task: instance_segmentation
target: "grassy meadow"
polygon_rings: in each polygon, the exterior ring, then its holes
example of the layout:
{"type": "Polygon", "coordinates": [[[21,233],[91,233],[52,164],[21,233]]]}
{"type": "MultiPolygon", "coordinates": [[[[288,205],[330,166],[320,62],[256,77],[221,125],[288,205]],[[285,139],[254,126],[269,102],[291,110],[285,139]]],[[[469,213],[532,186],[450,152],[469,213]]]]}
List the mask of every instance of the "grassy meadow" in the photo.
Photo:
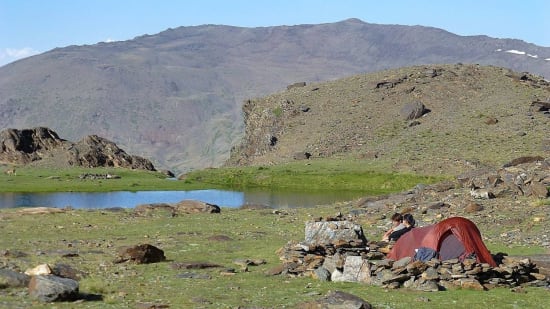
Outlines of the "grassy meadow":
{"type": "Polygon", "coordinates": [[[205,169],[190,172],[182,177],[183,181],[168,180],[165,175],[157,172],[109,168],[96,168],[92,169],[78,168],[53,169],[24,167],[18,168],[16,177],[0,173],[0,192],[94,192],[117,191],[162,190],[184,190],[214,188],[236,189],[240,190],[250,188],[264,188],[270,190],[288,190],[311,191],[341,190],[362,192],[366,195],[376,195],[407,190],[419,183],[427,184],[437,182],[445,177],[440,176],[436,177],[384,172],[383,170],[374,170],[371,165],[365,164],[361,161],[317,160],[306,163],[290,163],[271,166],[232,167],[205,169]],[[88,173],[93,174],[111,174],[120,176],[120,179],[79,179],[79,175],[88,173]]]}
{"type": "MultiPolygon", "coordinates": [[[[278,214],[270,210],[249,210],[223,209],[220,214],[198,214],[173,217],[168,212],[158,211],[143,217],[137,216],[130,210],[120,212],[77,210],[45,215],[20,215],[13,209],[0,211],[0,248],[12,253],[0,257],[3,264],[22,271],[42,263],[67,264],[88,274],[80,282],[80,293],[96,296],[87,301],[55,303],[55,308],[135,308],[143,304],[167,305],[171,308],[291,308],[301,302],[317,299],[331,290],[342,290],[356,295],[370,302],[376,308],[408,308],[415,306],[426,308],[477,308],[481,306],[504,308],[543,308],[541,300],[548,296],[548,291],[538,288],[527,288],[521,293],[515,293],[506,288],[484,291],[456,290],[434,293],[400,290],[388,290],[378,287],[347,283],[322,282],[311,278],[292,278],[284,276],[268,276],[264,272],[280,264],[276,251],[290,240],[301,241],[304,236],[304,222],[316,217],[333,215],[338,211],[346,212],[348,205],[304,209],[281,210],[278,214]],[[118,247],[149,243],[164,250],[167,262],[138,265],[130,263],[113,264],[118,247]],[[173,263],[204,262],[218,264],[220,268],[198,269],[173,269],[173,263]],[[232,262],[237,259],[265,259],[266,265],[250,266],[246,272],[232,262]],[[235,268],[235,275],[225,275],[228,268],[235,268]],[[186,274],[193,274],[198,278],[180,278],[186,274]],[[21,256],[14,259],[11,254],[21,256]]],[[[27,297],[24,289],[0,289],[0,308],[52,308],[52,304],[42,304],[27,297]]],[[[366,220],[362,224],[368,237],[379,237],[383,231],[366,220]]]]}
{"type": "MultiPolygon", "coordinates": [[[[289,241],[301,241],[304,237],[304,223],[311,219],[350,212],[353,203],[344,202],[333,205],[310,208],[266,210],[222,209],[221,214],[194,214],[174,216],[160,209],[141,217],[131,210],[68,210],[58,213],[36,215],[22,214],[19,209],[0,209],[0,266],[23,271],[43,263],[68,265],[87,274],[80,280],[80,294],[89,296],[83,301],[44,304],[30,298],[25,289],[4,288],[0,281],[0,308],[293,308],[299,303],[319,298],[332,290],[341,290],[361,297],[377,308],[478,308],[482,306],[504,308],[543,308],[549,291],[539,288],[526,288],[520,293],[501,288],[488,291],[455,290],[433,293],[404,290],[387,290],[380,287],[349,283],[322,282],[311,278],[266,275],[266,271],[281,264],[275,252],[289,241]],[[148,243],[164,250],[168,261],[151,264],[114,263],[118,248],[148,243]],[[172,265],[192,262],[203,262],[220,265],[216,268],[198,269],[177,269],[172,265]],[[264,259],[266,264],[250,267],[245,271],[233,262],[238,259],[264,259]],[[235,269],[234,275],[227,269],[235,269]]],[[[358,161],[345,164],[334,161],[312,162],[308,164],[296,163],[277,166],[209,169],[188,173],[181,181],[167,180],[159,173],[113,169],[60,169],[56,170],[23,168],[17,169],[17,176],[0,175],[1,192],[105,191],[126,190],[179,190],[203,188],[240,188],[263,187],[271,189],[325,190],[356,190],[371,194],[380,194],[409,189],[420,183],[433,183],[443,178],[387,173],[372,169],[358,161]],[[119,175],[122,179],[100,180],[80,180],[78,176],[84,173],[104,174],[109,173],[119,175]]],[[[378,239],[386,228],[379,225],[380,217],[363,216],[358,219],[368,239],[378,239]]],[[[520,248],[501,243],[487,243],[490,250],[516,254],[543,253],[543,247],[520,248]]],[[[505,227],[495,226],[483,232],[495,236],[504,231],[505,227]]]]}

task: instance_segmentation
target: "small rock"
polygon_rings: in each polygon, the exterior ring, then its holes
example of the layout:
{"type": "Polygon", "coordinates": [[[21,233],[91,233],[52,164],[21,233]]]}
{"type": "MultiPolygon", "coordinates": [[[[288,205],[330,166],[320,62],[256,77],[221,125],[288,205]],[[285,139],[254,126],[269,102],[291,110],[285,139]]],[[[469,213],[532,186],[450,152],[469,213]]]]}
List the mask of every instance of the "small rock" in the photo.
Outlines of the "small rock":
{"type": "Polygon", "coordinates": [[[395,261],[392,267],[393,269],[397,269],[406,267],[412,260],[412,258],[410,257],[405,257],[397,261],[395,261]]]}
{"type": "Polygon", "coordinates": [[[459,279],[460,285],[462,288],[476,290],[482,291],[486,289],[475,279],[471,278],[462,278],[464,279],[459,279]]]}
{"type": "Polygon", "coordinates": [[[467,204],[465,208],[464,207],[465,212],[469,213],[473,213],[478,212],[482,210],[483,210],[483,206],[479,204],[474,202],[471,202],[467,204]]]}
{"type": "Polygon", "coordinates": [[[265,274],[269,276],[279,275],[283,273],[287,268],[285,267],[286,266],[281,264],[281,265],[276,266],[266,271],[265,274]]]}
{"type": "Polygon", "coordinates": [[[27,269],[25,272],[25,274],[30,276],[47,275],[52,274],[52,270],[48,264],[41,264],[31,269],[27,269]]]}
{"type": "Polygon", "coordinates": [[[322,281],[330,281],[331,277],[331,273],[325,268],[323,267],[318,267],[320,268],[315,269],[313,273],[314,274],[314,278],[319,280],[322,281]]]}

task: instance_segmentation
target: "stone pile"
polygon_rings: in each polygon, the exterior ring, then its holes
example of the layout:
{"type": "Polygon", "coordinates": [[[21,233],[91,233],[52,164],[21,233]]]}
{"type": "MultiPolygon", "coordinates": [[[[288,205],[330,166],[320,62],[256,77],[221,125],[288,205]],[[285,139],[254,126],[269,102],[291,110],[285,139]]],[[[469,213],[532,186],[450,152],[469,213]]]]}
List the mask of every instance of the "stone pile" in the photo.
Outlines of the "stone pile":
{"type": "Polygon", "coordinates": [[[538,198],[545,198],[549,196],[547,187],[550,186],[550,158],[545,159],[542,157],[535,156],[531,157],[519,157],[505,164],[499,169],[480,169],[461,174],[456,178],[462,187],[473,187],[483,189],[495,197],[518,196],[530,196],[538,198]]]}
{"type": "Polygon", "coordinates": [[[278,253],[283,263],[281,273],[292,276],[309,276],[325,281],[355,282],[382,286],[393,289],[402,287],[425,291],[436,291],[457,288],[484,290],[496,287],[517,287],[526,285],[550,288],[550,279],[539,272],[535,264],[528,259],[516,259],[500,254],[494,257],[499,267],[492,267],[486,263],[477,263],[475,259],[466,259],[462,261],[455,259],[443,261],[435,259],[426,262],[416,261],[409,257],[397,261],[386,259],[385,253],[391,245],[386,243],[367,242],[360,225],[347,221],[320,221],[306,223],[304,242],[288,242],[278,253]]]}
{"type": "Polygon", "coordinates": [[[367,241],[361,226],[348,221],[318,221],[314,222],[307,222],[305,229],[305,240],[299,243],[293,242],[288,243],[277,252],[283,262],[283,273],[291,275],[296,275],[309,274],[322,266],[327,256],[340,256],[368,254],[367,241]]]}
{"type": "MultiPolygon", "coordinates": [[[[482,290],[498,287],[516,287],[524,285],[548,287],[550,283],[544,274],[539,274],[535,264],[528,259],[518,260],[505,258],[497,268],[485,263],[477,263],[475,259],[466,259],[462,262],[457,259],[442,261],[435,259],[426,262],[416,261],[409,257],[396,261],[385,259],[376,261],[368,260],[361,261],[362,265],[369,265],[370,274],[366,273],[361,277],[364,283],[382,286],[392,289],[402,287],[424,291],[436,291],[459,288],[482,290]]],[[[343,269],[343,275],[347,270],[348,264],[352,269],[356,268],[357,258],[353,257],[350,262],[346,261],[343,269]]],[[[342,270],[335,269],[332,277],[337,273],[336,280],[341,279],[339,274],[342,270]]]]}

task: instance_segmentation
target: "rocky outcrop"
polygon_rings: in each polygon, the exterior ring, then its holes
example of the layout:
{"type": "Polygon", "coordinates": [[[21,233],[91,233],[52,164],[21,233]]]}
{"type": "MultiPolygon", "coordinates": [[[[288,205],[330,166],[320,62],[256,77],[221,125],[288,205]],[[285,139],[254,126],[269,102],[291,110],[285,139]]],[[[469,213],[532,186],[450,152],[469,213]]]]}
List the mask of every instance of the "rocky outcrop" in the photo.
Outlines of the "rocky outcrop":
{"type": "Polygon", "coordinates": [[[514,159],[504,165],[499,169],[480,169],[465,173],[457,176],[458,183],[464,187],[477,188],[476,190],[472,190],[472,197],[477,192],[483,191],[488,196],[498,197],[511,196],[532,196],[538,198],[546,198],[549,194],[548,188],[550,185],[550,159],[545,159],[539,156],[527,156],[514,159]]]}
{"type": "Polygon", "coordinates": [[[86,167],[119,167],[155,171],[154,165],[148,160],[141,157],[128,154],[113,142],[95,135],[88,136],[75,143],[59,138],[58,134],[49,128],[37,127],[38,128],[20,130],[14,129],[7,129],[0,132],[0,163],[16,165],[45,165],[53,167],[77,166],[86,167]]]}
{"type": "Polygon", "coordinates": [[[125,151],[121,149],[113,142],[95,135],[91,135],[84,138],[72,146],[69,150],[75,160],[70,160],[71,165],[90,167],[97,167],[101,166],[108,167],[119,167],[135,169],[155,170],[152,163],[148,160],[142,157],[129,155],[125,151]]]}
{"type": "Polygon", "coordinates": [[[0,162],[3,162],[13,164],[26,164],[40,159],[52,150],[67,144],[68,142],[59,138],[56,132],[44,127],[38,127],[38,128],[18,130],[16,129],[7,129],[0,132],[0,162]]]}
{"type": "Polygon", "coordinates": [[[456,175],[480,166],[501,166],[512,152],[520,156],[546,156],[550,148],[547,135],[548,121],[546,103],[541,101],[531,104],[533,97],[542,96],[534,91],[550,89],[542,78],[529,75],[525,78],[520,74],[492,67],[458,64],[446,65],[418,66],[349,77],[337,81],[313,84],[246,101],[243,106],[245,133],[241,143],[235,146],[226,165],[270,165],[305,159],[314,160],[333,157],[365,160],[368,164],[376,160],[375,166],[391,166],[392,171],[433,175],[439,174],[456,175]],[[516,87],[525,89],[525,94],[518,95],[510,91],[516,87]],[[499,111],[510,110],[506,116],[499,111]],[[489,89],[494,89],[491,95],[489,89]]]}
{"type": "Polygon", "coordinates": [[[157,211],[164,211],[170,213],[171,216],[176,216],[182,214],[205,213],[221,213],[221,208],[217,205],[195,200],[183,200],[177,203],[159,203],[143,204],[137,205],[134,209],[134,213],[142,216],[151,214],[157,211]]]}

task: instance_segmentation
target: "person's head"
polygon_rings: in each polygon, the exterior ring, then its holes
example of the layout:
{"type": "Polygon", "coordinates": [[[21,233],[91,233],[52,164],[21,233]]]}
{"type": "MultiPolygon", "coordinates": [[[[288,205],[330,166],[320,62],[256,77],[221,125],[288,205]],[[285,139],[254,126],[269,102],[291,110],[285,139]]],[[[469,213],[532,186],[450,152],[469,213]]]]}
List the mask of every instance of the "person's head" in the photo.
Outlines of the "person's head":
{"type": "Polygon", "coordinates": [[[408,226],[410,227],[414,227],[415,225],[415,220],[412,215],[407,213],[408,214],[403,215],[403,223],[408,226]]]}
{"type": "Polygon", "coordinates": [[[403,217],[402,215],[398,213],[394,213],[391,218],[393,225],[397,226],[398,225],[403,222],[403,217]]]}

